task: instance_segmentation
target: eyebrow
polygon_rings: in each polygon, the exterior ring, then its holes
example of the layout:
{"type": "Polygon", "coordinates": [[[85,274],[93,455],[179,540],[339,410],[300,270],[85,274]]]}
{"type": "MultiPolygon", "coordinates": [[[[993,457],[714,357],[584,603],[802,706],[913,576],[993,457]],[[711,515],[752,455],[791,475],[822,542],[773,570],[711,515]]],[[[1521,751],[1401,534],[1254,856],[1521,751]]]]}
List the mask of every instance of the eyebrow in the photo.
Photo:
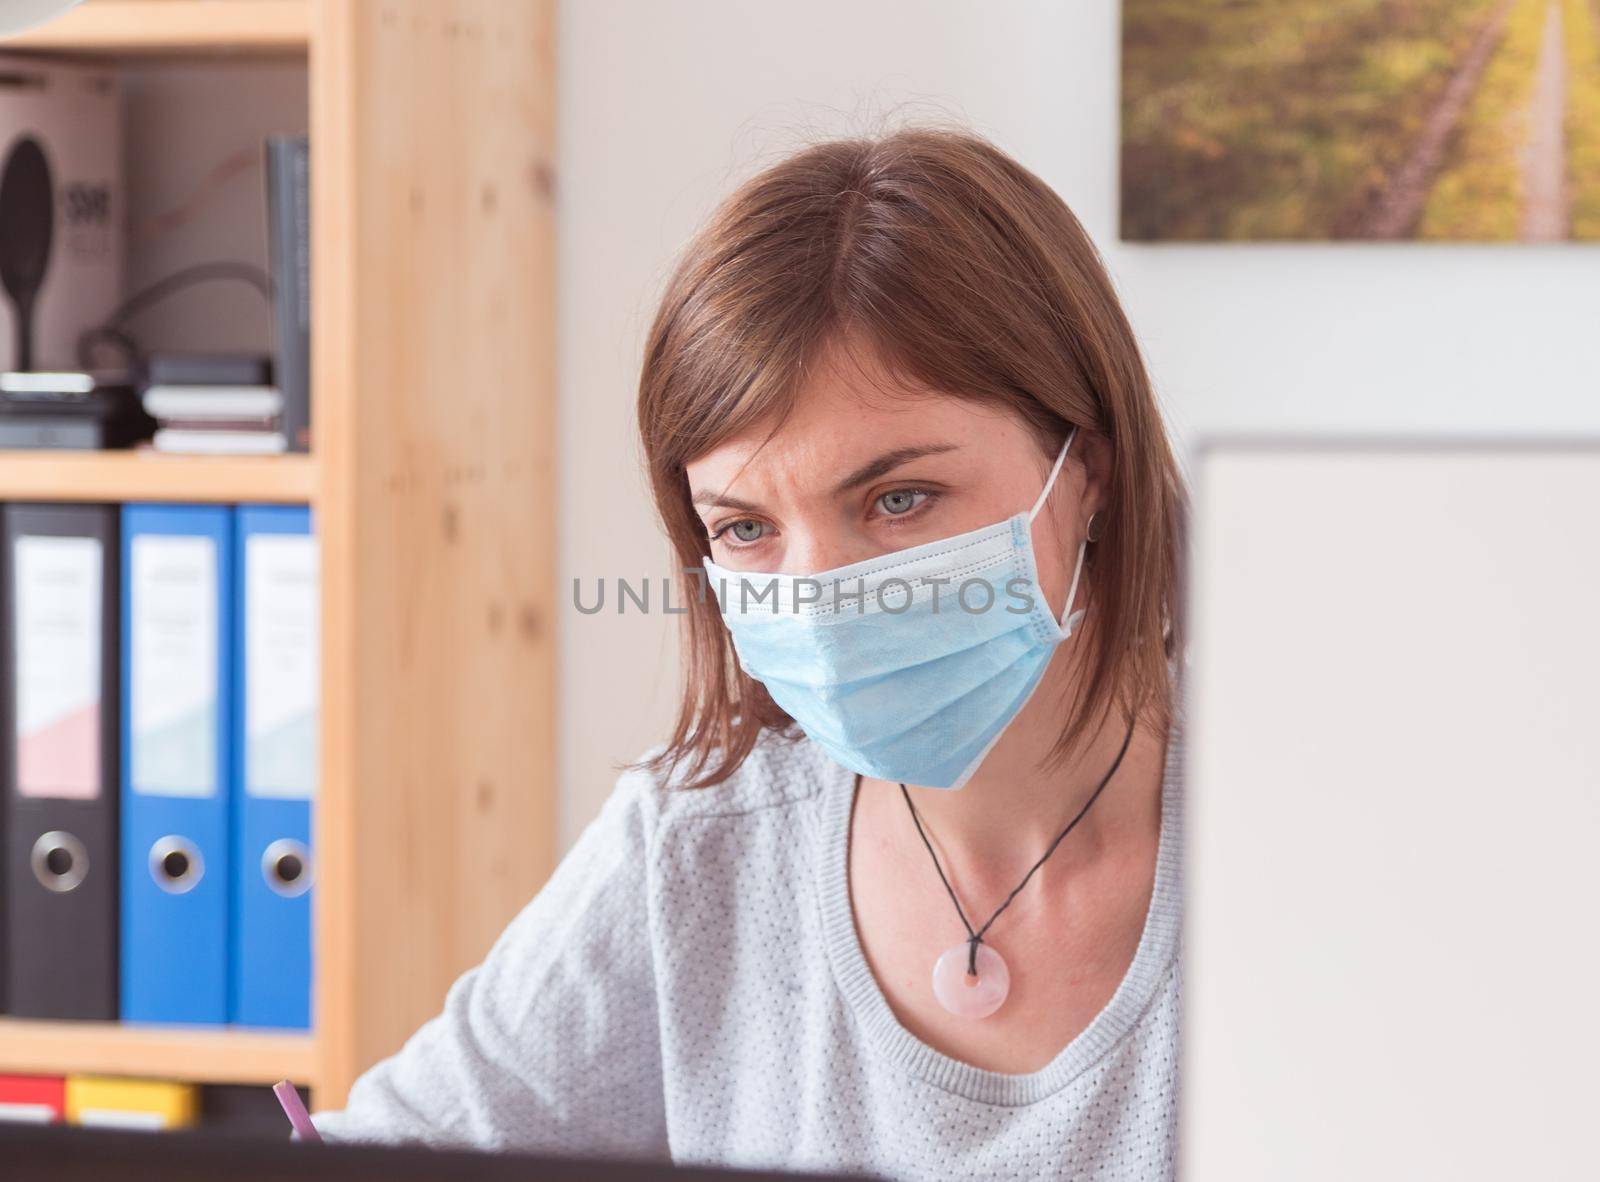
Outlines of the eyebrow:
{"type": "Polygon", "coordinates": [[[839,482],[834,489],[835,494],[846,492],[872,481],[911,461],[928,456],[958,450],[959,445],[952,443],[935,443],[903,447],[887,452],[864,464],[839,482]]]}
{"type": "Polygon", "coordinates": [[[697,505],[719,508],[726,508],[744,512],[760,512],[759,507],[750,502],[708,490],[700,490],[693,493],[692,502],[697,505]]]}
{"type": "MultiPolygon", "coordinates": [[[[902,447],[882,454],[860,466],[835,485],[833,493],[838,495],[870,482],[913,460],[960,449],[959,445],[952,443],[933,443],[902,447]]],[[[759,506],[744,500],[710,490],[702,489],[692,493],[692,502],[696,505],[753,513],[760,512],[759,506]]]]}

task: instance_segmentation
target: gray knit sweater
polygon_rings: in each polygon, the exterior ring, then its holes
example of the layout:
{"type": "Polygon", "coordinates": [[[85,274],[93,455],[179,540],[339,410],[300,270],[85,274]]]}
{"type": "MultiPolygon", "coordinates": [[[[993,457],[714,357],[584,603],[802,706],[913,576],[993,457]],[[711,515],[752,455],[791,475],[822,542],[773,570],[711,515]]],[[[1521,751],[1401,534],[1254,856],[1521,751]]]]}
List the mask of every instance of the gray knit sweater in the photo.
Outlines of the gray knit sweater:
{"type": "Polygon", "coordinates": [[[484,961],[453,984],[441,1013],[355,1083],[346,1109],[315,1114],[328,1138],[405,1139],[536,1151],[667,1157],[683,1162],[869,1172],[906,1180],[1091,1178],[1099,1182],[1160,1182],[1174,1173],[1180,973],[1180,850],[1182,752],[1181,719],[1169,736],[1154,891],[1135,958],[1113,997],[1090,1025],[1042,1069],[1022,1076],[978,1069],[925,1045],[897,1022],[867,965],[852,922],[846,855],[855,779],[809,742],[765,741],[731,781],[707,790],[679,791],[643,773],[628,773],[546,885],[504,932],[484,961]]]}

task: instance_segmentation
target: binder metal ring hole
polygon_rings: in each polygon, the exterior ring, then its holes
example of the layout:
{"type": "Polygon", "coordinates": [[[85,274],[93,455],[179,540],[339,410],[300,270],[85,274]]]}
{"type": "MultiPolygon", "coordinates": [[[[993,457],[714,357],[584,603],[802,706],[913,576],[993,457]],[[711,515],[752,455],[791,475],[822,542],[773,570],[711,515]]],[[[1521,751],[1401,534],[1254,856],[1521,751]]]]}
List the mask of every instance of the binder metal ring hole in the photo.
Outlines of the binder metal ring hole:
{"type": "Polygon", "coordinates": [[[78,838],[63,831],[51,831],[43,834],[34,842],[29,863],[38,882],[48,890],[57,893],[67,893],[77,888],[86,878],[89,866],[87,850],[78,838]]]}
{"type": "Polygon", "coordinates": [[[149,866],[152,877],[158,886],[169,893],[182,894],[192,890],[204,875],[204,864],[198,848],[186,838],[174,834],[157,839],[149,851],[149,866]]]}
{"type": "Polygon", "coordinates": [[[291,898],[301,896],[311,887],[311,865],[309,851],[303,843],[287,838],[274,841],[264,851],[261,865],[264,878],[269,888],[281,896],[291,898]]]}

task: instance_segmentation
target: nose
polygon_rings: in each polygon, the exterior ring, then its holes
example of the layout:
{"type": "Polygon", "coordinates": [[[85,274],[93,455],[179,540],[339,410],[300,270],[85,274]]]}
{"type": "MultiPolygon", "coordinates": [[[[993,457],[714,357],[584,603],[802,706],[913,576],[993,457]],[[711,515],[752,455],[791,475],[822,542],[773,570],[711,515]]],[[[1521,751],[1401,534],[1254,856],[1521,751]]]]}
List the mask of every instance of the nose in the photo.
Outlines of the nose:
{"type": "Polygon", "coordinates": [[[780,573],[798,575],[815,575],[874,556],[863,551],[859,540],[819,530],[801,529],[790,533],[780,573]]]}

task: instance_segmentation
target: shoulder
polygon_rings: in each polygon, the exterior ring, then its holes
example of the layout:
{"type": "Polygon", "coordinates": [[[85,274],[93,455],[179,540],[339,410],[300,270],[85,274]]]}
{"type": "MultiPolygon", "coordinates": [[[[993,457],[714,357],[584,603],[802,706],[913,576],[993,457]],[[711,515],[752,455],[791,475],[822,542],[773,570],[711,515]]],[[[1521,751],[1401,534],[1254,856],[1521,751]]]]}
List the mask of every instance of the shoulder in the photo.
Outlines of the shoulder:
{"type": "MultiPolygon", "coordinates": [[[[845,773],[810,740],[767,731],[741,765],[726,781],[704,788],[684,787],[685,773],[681,768],[659,773],[635,766],[621,775],[612,800],[637,814],[646,832],[693,820],[741,816],[816,799],[845,773]]],[[[663,749],[657,746],[641,756],[641,764],[655,756],[663,749]]]]}

